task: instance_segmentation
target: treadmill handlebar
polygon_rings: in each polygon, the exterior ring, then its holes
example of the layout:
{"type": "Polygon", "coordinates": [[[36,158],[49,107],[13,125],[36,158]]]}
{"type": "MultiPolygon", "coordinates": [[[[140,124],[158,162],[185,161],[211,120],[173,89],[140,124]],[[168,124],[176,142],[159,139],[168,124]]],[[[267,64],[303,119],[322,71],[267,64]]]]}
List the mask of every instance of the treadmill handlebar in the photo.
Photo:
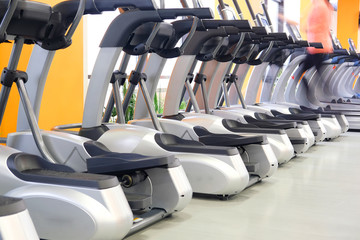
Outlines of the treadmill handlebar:
{"type": "Polygon", "coordinates": [[[252,29],[250,24],[249,21],[245,20],[203,20],[202,22],[207,29],[215,29],[222,26],[232,26],[237,28],[240,30],[246,30],[251,31],[251,29],[252,29]]]}
{"type": "Polygon", "coordinates": [[[212,11],[208,8],[189,8],[185,9],[177,8],[170,9],[158,9],[157,11],[161,19],[174,19],[181,16],[192,16],[197,17],[200,19],[210,19],[214,17],[212,11]]]}
{"type": "Polygon", "coordinates": [[[310,45],[308,41],[302,40],[299,40],[295,41],[296,44],[302,47],[309,47],[310,45]]]}
{"type": "Polygon", "coordinates": [[[207,31],[196,32],[190,44],[186,47],[184,51],[184,55],[197,55],[200,51],[202,48],[204,43],[210,39],[212,38],[219,37],[225,37],[229,35],[224,27],[219,27],[221,28],[214,29],[210,29],[207,31]]]}
{"type": "Polygon", "coordinates": [[[350,55],[349,51],[346,49],[334,49],[333,55],[338,55],[336,56],[343,55],[350,55]]]}
{"type": "Polygon", "coordinates": [[[265,27],[257,26],[253,27],[252,28],[252,32],[256,34],[257,35],[267,35],[268,33],[265,27]]]}
{"type": "Polygon", "coordinates": [[[318,49],[322,49],[323,47],[322,43],[318,42],[312,42],[308,44],[310,45],[308,46],[313,47],[318,49]]]}
{"type": "Polygon", "coordinates": [[[237,28],[233,26],[224,26],[225,32],[226,30],[227,35],[238,35],[240,33],[238,28],[237,28]]]}
{"type": "Polygon", "coordinates": [[[109,26],[100,44],[100,48],[111,47],[124,47],[127,43],[132,32],[138,27],[145,23],[150,22],[163,22],[159,15],[157,11],[126,11],[115,18],[109,26]]]}
{"type": "Polygon", "coordinates": [[[219,37],[226,37],[230,35],[237,35],[243,32],[251,32],[252,28],[247,20],[202,20],[204,27],[209,30],[205,32],[197,32],[193,38],[191,42],[184,52],[185,55],[197,55],[201,49],[204,43],[212,38],[219,37]]]}
{"type": "MultiPolygon", "coordinates": [[[[84,14],[100,14],[104,11],[114,11],[118,8],[129,7],[136,8],[142,10],[155,10],[154,4],[152,0],[86,0],[84,14]]],[[[69,1],[60,2],[59,4],[55,5],[53,9],[56,11],[62,12],[68,16],[74,15],[79,7],[80,0],[67,0],[69,1]]]]}
{"type": "MultiPolygon", "coordinates": [[[[181,37],[190,31],[190,30],[193,25],[194,20],[192,19],[185,19],[181,20],[178,20],[171,23],[178,38],[181,37]]],[[[202,21],[198,21],[196,30],[199,31],[205,31],[208,29],[204,26],[203,22],[204,20],[202,21]]]]}
{"type": "Polygon", "coordinates": [[[152,22],[161,22],[165,19],[169,18],[170,19],[175,18],[178,16],[195,16],[199,18],[208,18],[212,17],[212,11],[208,8],[199,8],[197,9],[162,9],[151,11],[127,11],[121,14],[115,18],[108,28],[106,32],[100,45],[100,47],[124,47],[128,42],[130,36],[133,31],[138,27],[145,23],[152,22]]]}
{"type": "MultiPolygon", "coordinates": [[[[160,56],[164,58],[172,58],[180,56],[184,52],[181,52],[179,47],[176,47],[176,45],[181,38],[186,34],[190,32],[194,26],[194,19],[184,19],[182,20],[174,21],[172,24],[175,33],[173,37],[171,37],[166,45],[166,47],[161,49],[155,49],[154,51],[160,56]]],[[[196,31],[204,31],[208,30],[204,27],[202,21],[197,21],[197,24],[196,31]]],[[[182,48],[185,50],[186,46],[182,48]]]]}
{"type": "Polygon", "coordinates": [[[70,0],[61,2],[53,7],[53,16],[50,20],[48,26],[49,29],[53,28],[52,32],[57,33],[52,36],[49,35],[47,38],[38,41],[39,46],[47,50],[56,50],[68,47],[72,43],[71,39],[72,35],[76,28],[80,20],[82,15],[91,14],[99,14],[104,11],[113,11],[120,7],[130,7],[137,8],[143,10],[151,10],[155,9],[154,4],[152,0],[85,0],[85,6],[82,5],[84,0],[70,0]],[[55,20],[61,16],[60,22],[55,20]],[[81,11],[79,16],[79,10],[81,11]]]}
{"type": "Polygon", "coordinates": [[[262,38],[266,39],[269,39],[271,41],[278,41],[289,40],[289,38],[287,34],[285,33],[282,32],[278,33],[269,33],[265,36],[262,38]]]}

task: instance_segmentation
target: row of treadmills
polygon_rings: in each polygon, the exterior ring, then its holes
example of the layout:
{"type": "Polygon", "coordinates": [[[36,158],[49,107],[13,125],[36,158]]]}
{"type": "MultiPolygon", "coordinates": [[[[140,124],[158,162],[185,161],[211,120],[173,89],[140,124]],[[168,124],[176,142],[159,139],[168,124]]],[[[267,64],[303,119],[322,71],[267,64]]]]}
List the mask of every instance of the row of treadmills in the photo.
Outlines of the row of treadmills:
{"type": "Polygon", "coordinates": [[[0,146],[0,195],[4,196],[0,201],[0,239],[122,239],[186,207],[194,193],[202,197],[215,196],[225,200],[251,186],[275,174],[279,165],[284,164],[319,142],[336,138],[353,126],[347,119],[355,119],[360,110],[357,92],[360,84],[355,81],[359,75],[360,63],[355,52],[337,48],[325,63],[321,77],[327,82],[317,81],[318,75],[312,68],[298,81],[303,74],[299,71],[307,46],[322,48],[321,43],[311,43],[300,39],[295,30],[290,34],[272,32],[265,5],[264,15],[251,13],[258,26],[252,26],[248,20],[243,20],[239,5],[234,1],[240,20],[236,20],[236,12],[220,0],[219,9],[223,20],[213,20],[213,13],[207,8],[189,8],[186,1],[181,1],[184,8],[178,9],[160,8],[151,0],[66,0],[54,6],[27,0],[0,0],[0,43],[13,45],[8,65],[1,72],[0,123],[4,115],[11,88],[15,83],[21,99],[17,122],[17,132],[7,135],[6,146],[0,146]],[[122,7],[121,12],[108,27],[100,45],[100,50],[91,77],[86,97],[82,123],[57,126],[51,131],[40,130],[37,121],[46,79],[55,53],[71,45],[71,38],[83,15],[114,11],[122,7]],[[159,80],[167,60],[177,58],[167,89],[163,114],[158,117],[153,101],[159,80]],[[17,69],[24,43],[34,45],[26,72],[17,69]],[[125,123],[125,114],[137,90],[134,120],[125,123]],[[114,107],[118,115],[115,124],[109,121],[114,107]],[[119,90],[128,81],[127,93],[123,97],[119,90]],[[137,57],[136,66],[128,66],[131,58],[137,57]],[[112,86],[112,93],[107,96],[108,86],[112,86]],[[245,82],[245,77],[251,71],[250,79],[245,82]],[[183,102],[187,104],[185,109],[179,109],[183,102]],[[121,55],[121,66],[116,66],[121,55]]]}

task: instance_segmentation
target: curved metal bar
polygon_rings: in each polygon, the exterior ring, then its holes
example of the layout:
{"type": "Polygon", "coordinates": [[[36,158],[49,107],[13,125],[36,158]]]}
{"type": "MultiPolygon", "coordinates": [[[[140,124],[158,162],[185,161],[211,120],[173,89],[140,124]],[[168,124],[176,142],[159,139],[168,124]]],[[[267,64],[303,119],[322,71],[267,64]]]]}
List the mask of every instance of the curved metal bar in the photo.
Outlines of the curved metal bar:
{"type": "Polygon", "coordinates": [[[245,39],[246,33],[241,33],[240,38],[236,46],[231,55],[232,57],[233,58],[234,58],[240,49],[245,39]]]}
{"type": "Polygon", "coordinates": [[[80,22],[85,10],[85,6],[86,0],[81,0],[79,3],[79,7],[76,14],[72,24],[71,25],[65,37],[66,41],[70,41],[76,29],[80,22]]]}
{"type": "Polygon", "coordinates": [[[115,103],[117,112],[117,120],[116,122],[121,124],[125,124],[125,117],[122,105],[120,91],[120,86],[119,81],[115,81],[113,85],[113,98],[115,99],[115,103]]]}
{"type": "Polygon", "coordinates": [[[188,35],[183,43],[180,47],[179,49],[181,54],[183,54],[186,47],[187,47],[195,33],[197,29],[198,21],[199,23],[199,18],[195,17],[194,16],[192,26],[188,35]]]}
{"type": "Polygon", "coordinates": [[[24,107],[25,112],[27,117],[32,134],[39,151],[40,151],[41,155],[50,162],[53,163],[57,163],[57,162],[48,151],[48,150],[42,137],[37,121],[37,119],[34,112],[32,108],[31,102],[26,91],[25,85],[22,79],[18,79],[16,83],[17,85],[20,96],[21,101],[24,107]]]}
{"type": "Polygon", "coordinates": [[[150,46],[152,42],[156,36],[159,30],[160,30],[160,26],[162,26],[158,23],[155,23],[155,24],[152,31],[147,40],[145,44],[145,47],[150,47],[150,46]]]}
{"type": "Polygon", "coordinates": [[[274,41],[271,41],[267,49],[265,50],[264,51],[259,58],[261,61],[262,61],[267,58],[271,51],[274,45],[274,41]]]}

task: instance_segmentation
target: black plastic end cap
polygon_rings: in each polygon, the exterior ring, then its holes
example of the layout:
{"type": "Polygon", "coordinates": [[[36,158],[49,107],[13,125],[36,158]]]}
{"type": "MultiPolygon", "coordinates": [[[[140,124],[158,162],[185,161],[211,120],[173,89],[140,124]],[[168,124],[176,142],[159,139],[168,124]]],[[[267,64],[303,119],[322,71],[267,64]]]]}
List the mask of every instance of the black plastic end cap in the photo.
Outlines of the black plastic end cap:
{"type": "Polygon", "coordinates": [[[40,47],[46,50],[52,51],[62,49],[69,47],[72,43],[72,41],[71,39],[67,40],[65,36],[61,36],[61,37],[55,39],[51,39],[45,40],[42,42],[37,44],[40,46],[40,47]]]}

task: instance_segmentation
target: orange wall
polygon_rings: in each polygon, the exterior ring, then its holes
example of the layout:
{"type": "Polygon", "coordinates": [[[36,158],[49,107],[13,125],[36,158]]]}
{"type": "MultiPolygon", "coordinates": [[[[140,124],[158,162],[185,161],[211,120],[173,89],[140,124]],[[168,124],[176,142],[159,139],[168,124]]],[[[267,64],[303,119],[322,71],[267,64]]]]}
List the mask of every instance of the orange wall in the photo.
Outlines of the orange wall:
{"type": "Polygon", "coordinates": [[[338,0],[338,4],[337,25],[337,36],[340,41],[340,42],[344,48],[349,49],[348,38],[352,38],[353,39],[355,44],[357,44],[358,38],[358,26],[359,12],[359,8],[360,0],[338,0]]]}
{"type": "MultiPolygon", "coordinates": [[[[83,23],[80,23],[73,38],[73,43],[69,48],[58,51],[55,55],[53,63],[49,73],[49,77],[45,87],[39,119],[39,124],[42,129],[49,129],[55,125],[70,123],[81,122],[82,118],[83,104],[83,58],[84,54],[83,49],[83,23]]],[[[16,123],[19,99],[16,87],[14,84],[12,91],[10,100],[6,110],[4,120],[0,128],[0,136],[5,136],[10,132],[16,131],[16,123]]],[[[11,44],[0,44],[0,68],[6,67],[11,49],[11,44]]],[[[31,53],[32,46],[25,46],[18,69],[21,70],[26,70],[27,62],[31,53]]],[[[54,5],[61,0],[39,0],[42,2],[54,5]]]]}

